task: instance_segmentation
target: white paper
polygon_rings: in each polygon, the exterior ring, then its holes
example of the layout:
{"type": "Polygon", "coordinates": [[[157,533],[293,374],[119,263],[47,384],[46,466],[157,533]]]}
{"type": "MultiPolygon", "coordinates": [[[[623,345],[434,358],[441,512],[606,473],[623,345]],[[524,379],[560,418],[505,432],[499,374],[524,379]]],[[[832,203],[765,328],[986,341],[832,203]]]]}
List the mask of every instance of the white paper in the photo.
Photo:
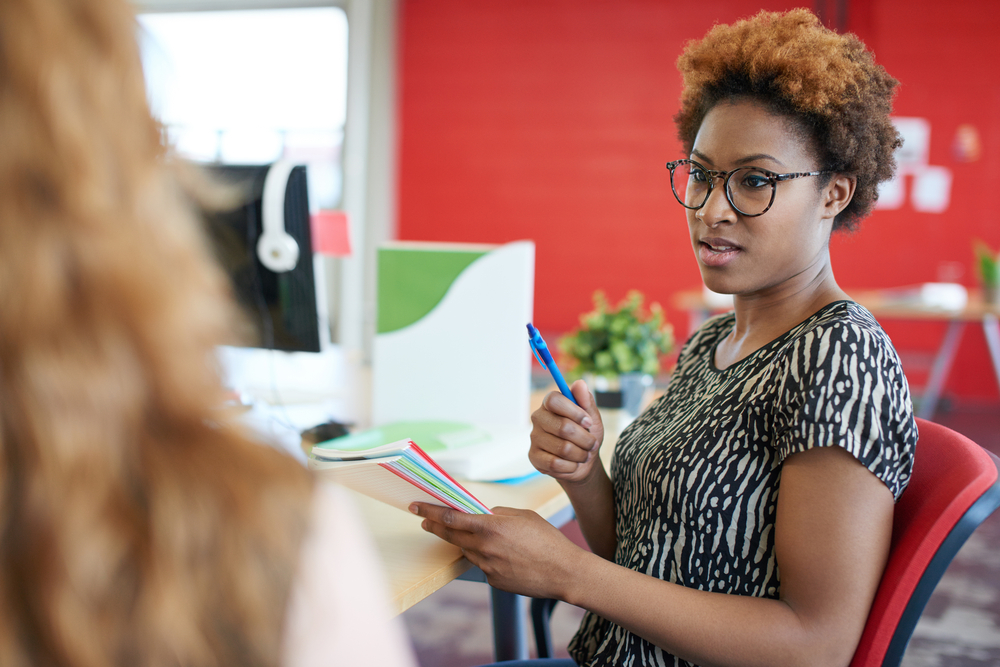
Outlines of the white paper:
{"type": "Polygon", "coordinates": [[[874,208],[881,210],[893,210],[901,208],[905,202],[904,176],[897,173],[893,179],[879,184],[878,189],[878,199],[874,208]]]}
{"type": "Polygon", "coordinates": [[[951,171],[947,167],[935,166],[927,166],[914,173],[911,194],[911,201],[914,209],[919,212],[936,213],[941,213],[948,209],[950,202],[950,193],[952,181],[951,171]]]}
{"type": "Polygon", "coordinates": [[[904,173],[917,169],[928,164],[930,128],[928,119],[916,117],[893,117],[892,122],[903,138],[903,144],[895,153],[898,171],[904,173]]]}

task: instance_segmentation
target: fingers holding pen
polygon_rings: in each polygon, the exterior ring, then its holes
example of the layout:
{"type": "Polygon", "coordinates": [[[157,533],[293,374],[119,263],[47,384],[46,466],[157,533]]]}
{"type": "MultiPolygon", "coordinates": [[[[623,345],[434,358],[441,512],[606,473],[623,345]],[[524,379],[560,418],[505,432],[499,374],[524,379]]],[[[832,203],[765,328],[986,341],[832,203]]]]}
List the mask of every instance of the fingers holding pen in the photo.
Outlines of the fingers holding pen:
{"type": "Polygon", "coordinates": [[[580,462],[586,460],[588,453],[597,447],[598,443],[595,437],[576,423],[567,418],[540,412],[532,416],[533,423],[532,442],[551,454],[574,461],[580,462]]]}
{"type": "Polygon", "coordinates": [[[534,426],[542,431],[559,439],[572,443],[585,450],[590,450],[599,446],[603,436],[603,426],[600,413],[587,386],[581,379],[571,387],[578,404],[573,403],[570,399],[558,392],[550,392],[544,399],[541,407],[531,416],[534,426]]]}
{"type": "Polygon", "coordinates": [[[549,392],[543,400],[542,408],[556,415],[567,418],[587,429],[592,428],[594,420],[586,409],[579,403],[586,400],[590,393],[586,385],[582,380],[577,380],[571,388],[576,403],[568,397],[557,391],[549,392]]]}
{"type": "Polygon", "coordinates": [[[544,474],[566,481],[579,481],[578,478],[584,477],[586,470],[581,470],[590,466],[590,458],[584,461],[577,462],[554,455],[534,446],[529,452],[529,460],[535,469],[544,474]]]}
{"type": "Polygon", "coordinates": [[[587,467],[597,452],[597,441],[586,431],[582,431],[583,436],[576,434],[567,439],[568,432],[582,427],[569,421],[570,427],[563,423],[567,418],[550,417],[539,416],[533,428],[531,436],[531,445],[528,453],[530,462],[540,472],[559,478],[576,477],[584,472],[580,467],[587,467]],[[556,419],[556,422],[547,426],[544,422],[556,419]],[[554,430],[558,435],[553,435],[549,430],[554,430]]]}
{"type": "Polygon", "coordinates": [[[598,441],[602,441],[604,432],[602,418],[593,395],[589,388],[583,380],[578,380],[571,386],[571,390],[578,404],[578,407],[586,413],[587,417],[580,422],[598,441]]]}
{"type": "Polygon", "coordinates": [[[533,426],[529,458],[533,466],[541,472],[567,482],[578,482],[586,479],[597,457],[597,453],[603,437],[603,425],[591,393],[583,381],[577,381],[571,388],[577,404],[558,392],[552,392],[545,397],[541,406],[532,416],[533,426]]]}
{"type": "Polygon", "coordinates": [[[584,435],[589,435],[589,429],[593,424],[592,420],[586,413],[559,392],[550,392],[543,400],[541,407],[533,413],[532,417],[534,421],[546,427],[552,434],[569,439],[575,434],[584,435]]]}

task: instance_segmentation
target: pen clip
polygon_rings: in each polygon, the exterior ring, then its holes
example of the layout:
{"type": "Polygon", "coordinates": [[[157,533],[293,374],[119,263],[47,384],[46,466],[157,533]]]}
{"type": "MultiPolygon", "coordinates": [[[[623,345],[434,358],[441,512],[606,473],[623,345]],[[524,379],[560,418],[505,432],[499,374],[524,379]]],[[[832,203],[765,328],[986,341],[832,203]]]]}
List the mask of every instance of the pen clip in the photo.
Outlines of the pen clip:
{"type": "Polygon", "coordinates": [[[537,349],[533,340],[528,340],[533,354],[543,368],[548,368],[544,361],[541,357],[537,349]]]}

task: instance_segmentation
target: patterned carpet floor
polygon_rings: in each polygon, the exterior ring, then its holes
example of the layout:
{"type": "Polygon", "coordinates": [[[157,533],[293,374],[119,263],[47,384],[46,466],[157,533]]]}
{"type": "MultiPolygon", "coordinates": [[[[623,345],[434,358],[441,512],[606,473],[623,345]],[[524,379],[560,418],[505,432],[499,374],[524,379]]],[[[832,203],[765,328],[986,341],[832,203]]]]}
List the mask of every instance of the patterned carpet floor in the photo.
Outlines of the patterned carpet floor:
{"type": "MultiPolygon", "coordinates": [[[[903,667],[967,667],[1000,664],[1000,515],[999,511],[986,520],[963,547],[940,582],[924,612],[902,662],[903,667]]],[[[413,642],[421,667],[473,667],[493,660],[488,586],[479,583],[455,581],[404,613],[403,617],[413,642]]],[[[936,415],[935,420],[967,436],[1000,456],[1000,407],[955,409],[936,415]]],[[[554,612],[552,628],[557,657],[567,657],[565,648],[579,623],[584,611],[561,603],[554,612]]]]}

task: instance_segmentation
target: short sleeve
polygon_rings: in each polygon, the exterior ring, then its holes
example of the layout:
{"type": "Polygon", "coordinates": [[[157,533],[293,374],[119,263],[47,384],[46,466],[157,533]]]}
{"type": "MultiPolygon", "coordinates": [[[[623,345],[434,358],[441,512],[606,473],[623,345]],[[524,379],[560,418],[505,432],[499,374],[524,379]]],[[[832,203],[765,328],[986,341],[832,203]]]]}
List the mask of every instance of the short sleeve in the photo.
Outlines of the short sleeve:
{"type": "Polygon", "coordinates": [[[779,384],[775,409],[775,444],[780,462],[791,454],[817,447],[840,446],[847,450],[887,486],[897,501],[909,480],[917,436],[908,386],[897,355],[887,336],[873,319],[869,322],[842,319],[817,326],[797,336],[788,346],[780,363],[776,379],[779,384]]]}

